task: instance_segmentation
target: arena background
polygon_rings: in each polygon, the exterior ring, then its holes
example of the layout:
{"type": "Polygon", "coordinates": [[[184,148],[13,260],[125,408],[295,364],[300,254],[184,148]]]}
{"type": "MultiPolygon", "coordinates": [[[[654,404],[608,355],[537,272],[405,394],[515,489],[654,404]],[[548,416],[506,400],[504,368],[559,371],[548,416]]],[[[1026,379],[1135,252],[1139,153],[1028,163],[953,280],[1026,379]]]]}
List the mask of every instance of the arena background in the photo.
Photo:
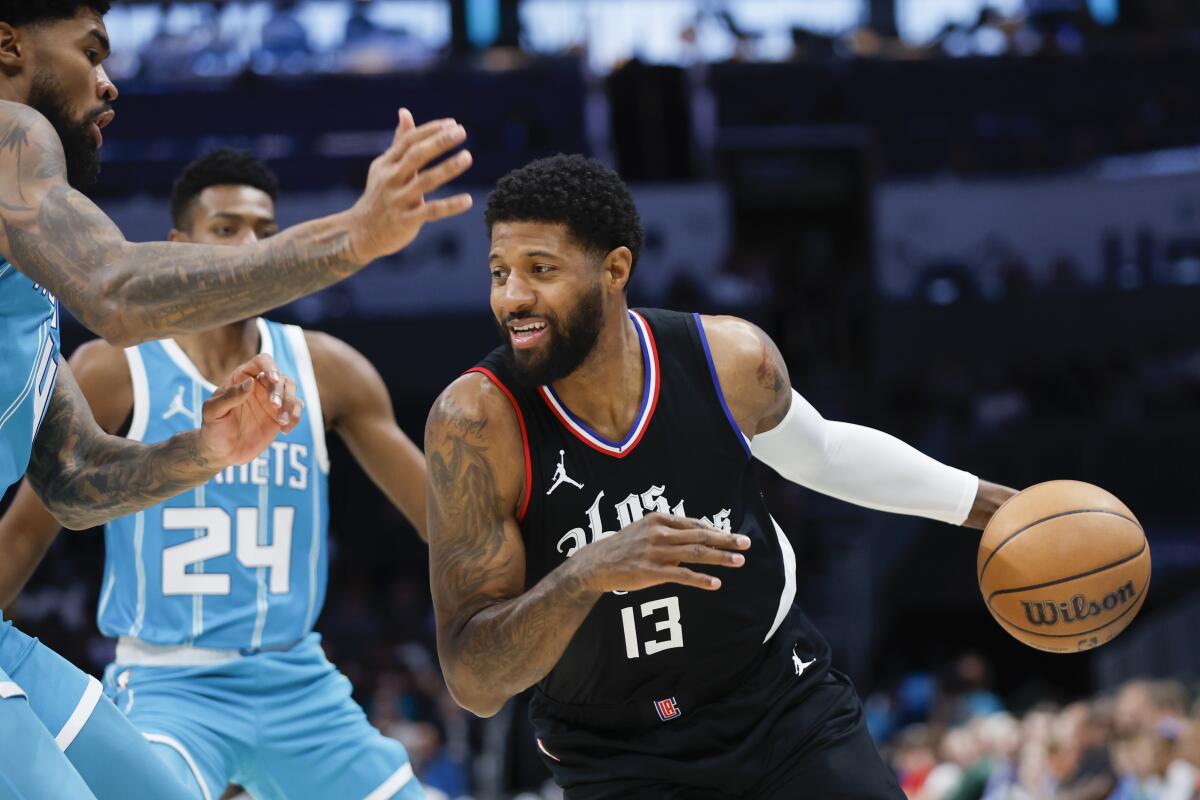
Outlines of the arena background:
{"type": "MultiPolygon", "coordinates": [[[[1200,450],[1200,4],[1186,0],[284,0],[245,2],[118,3],[107,19],[114,48],[110,71],[121,91],[95,198],[133,240],[162,239],[170,226],[164,196],[184,163],[217,145],[244,147],[268,160],[282,178],[281,218],[286,224],[349,205],[403,104],[421,120],[451,114],[467,127],[476,164],[463,182],[481,201],[498,176],[540,155],[584,151],[614,166],[633,187],[649,233],[631,295],[634,304],[739,314],[762,324],[784,348],[796,387],[826,415],[883,428],[951,464],[1015,487],[1064,476],[1098,483],[1121,497],[1142,520],[1153,548],[1154,579],[1146,606],[1129,631],[1093,654],[1044,655],[1012,641],[987,615],[974,581],[975,532],[845,506],[769,476],[769,500],[799,555],[801,599],[863,694],[878,739],[913,798],[1192,798],[1200,756],[1192,708],[1200,662],[1200,548],[1195,453],[1200,450]]],[[[332,580],[319,630],[375,724],[408,744],[422,778],[451,797],[501,798],[528,791],[551,796],[520,702],[485,722],[456,709],[437,670],[424,546],[333,439],[332,580]]],[[[415,245],[339,286],[280,310],[273,316],[335,333],[368,355],[388,382],[402,426],[419,443],[432,398],[498,341],[487,308],[486,239],[480,201],[469,216],[427,227],[415,245]]],[[[88,671],[98,674],[114,650],[94,629],[103,540],[97,531],[62,537],[10,616],[88,671]]],[[[66,352],[92,336],[76,323],[63,331],[66,352]]]]}

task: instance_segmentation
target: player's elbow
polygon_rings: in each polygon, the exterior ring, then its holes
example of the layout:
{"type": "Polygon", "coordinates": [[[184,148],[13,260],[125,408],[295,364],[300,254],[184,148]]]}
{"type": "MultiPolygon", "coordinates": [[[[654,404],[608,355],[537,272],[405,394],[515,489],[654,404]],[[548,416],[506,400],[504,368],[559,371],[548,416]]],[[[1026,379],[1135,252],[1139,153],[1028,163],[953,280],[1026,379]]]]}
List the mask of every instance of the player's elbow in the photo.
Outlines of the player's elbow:
{"type": "Polygon", "coordinates": [[[495,693],[489,692],[480,687],[477,681],[462,675],[456,669],[450,668],[445,670],[446,683],[452,697],[461,708],[481,718],[489,718],[496,715],[503,707],[509,698],[495,693]]]}
{"type": "Polygon", "coordinates": [[[79,309],[71,308],[82,323],[112,346],[122,348],[133,346],[155,338],[154,332],[149,330],[138,331],[131,323],[128,313],[123,310],[128,307],[122,302],[119,292],[102,292],[86,306],[79,309]]]}

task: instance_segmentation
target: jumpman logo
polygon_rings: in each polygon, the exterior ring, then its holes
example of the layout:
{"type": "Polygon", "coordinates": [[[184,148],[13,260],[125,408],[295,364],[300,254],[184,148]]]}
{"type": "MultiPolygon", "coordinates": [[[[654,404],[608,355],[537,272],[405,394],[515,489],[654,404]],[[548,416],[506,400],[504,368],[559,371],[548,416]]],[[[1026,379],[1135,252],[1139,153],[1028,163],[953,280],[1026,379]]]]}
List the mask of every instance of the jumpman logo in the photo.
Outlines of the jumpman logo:
{"type": "Polygon", "coordinates": [[[162,416],[162,420],[166,420],[178,414],[183,414],[196,423],[196,417],[193,411],[184,404],[183,397],[185,390],[185,386],[179,386],[177,392],[168,409],[162,416]]]}
{"type": "Polygon", "coordinates": [[[795,648],[793,648],[792,659],[795,671],[797,677],[801,676],[806,669],[814,663],[815,663],[816,659],[805,662],[800,659],[796,653],[795,648]]]}
{"type": "Polygon", "coordinates": [[[553,478],[553,484],[545,495],[549,495],[563,483],[567,483],[579,489],[583,489],[584,485],[572,479],[566,474],[565,467],[565,451],[560,449],[560,459],[553,478]]]}

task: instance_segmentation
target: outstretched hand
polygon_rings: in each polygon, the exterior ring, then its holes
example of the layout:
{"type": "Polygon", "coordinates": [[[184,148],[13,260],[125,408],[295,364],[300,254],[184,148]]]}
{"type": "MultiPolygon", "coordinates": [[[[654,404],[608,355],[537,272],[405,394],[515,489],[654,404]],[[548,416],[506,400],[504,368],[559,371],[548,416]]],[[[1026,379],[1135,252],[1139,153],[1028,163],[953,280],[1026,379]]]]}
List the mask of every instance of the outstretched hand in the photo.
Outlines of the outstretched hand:
{"type": "Polygon", "coordinates": [[[434,166],[428,165],[466,141],[466,130],[453,119],[440,119],[417,126],[408,109],[400,109],[392,145],[371,163],[365,191],[352,210],[355,220],[352,235],[352,245],[356,256],[365,261],[393,254],[413,242],[424,223],[460,214],[472,207],[471,195],[462,193],[438,200],[427,200],[426,195],[439,189],[465,172],[473,164],[470,152],[463,149],[434,166]]]}
{"type": "Polygon", "coordinates": [[[287,433],[293,430],[300,420],[304,403],[297,397],[295,382],[282,374],[270,355],[260,354],[236,369],[230,377],[203,405],[200,435],[202,452],[210,465],[219,467],[247,463],[262,453],[280,432],[287,433]]]}

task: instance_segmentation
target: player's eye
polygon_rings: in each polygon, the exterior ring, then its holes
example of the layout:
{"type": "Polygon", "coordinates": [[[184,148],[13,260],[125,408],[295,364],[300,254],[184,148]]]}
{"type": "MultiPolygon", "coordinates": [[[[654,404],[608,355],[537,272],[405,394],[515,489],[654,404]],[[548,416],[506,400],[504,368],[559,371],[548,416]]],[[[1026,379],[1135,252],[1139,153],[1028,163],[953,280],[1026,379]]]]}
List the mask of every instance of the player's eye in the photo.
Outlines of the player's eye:
{"type": "Polygon", "coordinates": [[[216,228],[215,233],[219,236],[225,238],[231,237],[237,234],[237,228],[233,226],[225,225],[216,228]]]}
{"type": "Polygon", "coordinates": [[[533,267],[533,273],[547,273],[552,271],[556,268],[551,265],[543,264],[538,264],[533,267]]]}
{"type": "Polygon", "coordinates": [[[494,267],[491,271],[492,280],[497,281],[502,280],[506,277],[507,273],[504,269],[498,267],[494,267]]]}
{"type": "Polygon", "coordinates": [[[95,65],[100,63],[100,56],[99,52],[93,49],[87,49],[85,52],[90,62],[95,65]]]}

